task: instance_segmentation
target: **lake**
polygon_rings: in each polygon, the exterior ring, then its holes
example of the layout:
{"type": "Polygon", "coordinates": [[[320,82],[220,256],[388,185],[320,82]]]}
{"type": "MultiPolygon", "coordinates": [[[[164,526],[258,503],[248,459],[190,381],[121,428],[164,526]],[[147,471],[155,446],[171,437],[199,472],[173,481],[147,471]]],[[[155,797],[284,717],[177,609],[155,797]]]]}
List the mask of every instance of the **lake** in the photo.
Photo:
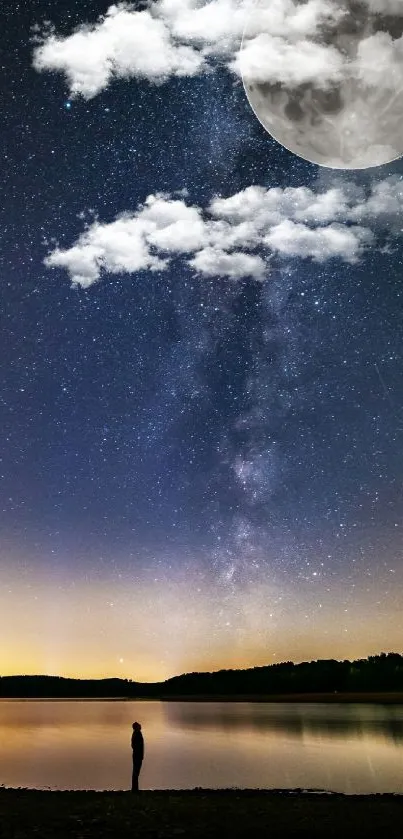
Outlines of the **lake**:
{"type": "Polygon", "coordinates": [[[131,780],[131,723],[137,719],[142,723],[146,754],[140,781],[141,788],[247,787],[252,788],[306,788],[325,789],[350,793],[403,792],[403,707],[360,704],[310,704],[128,701],[43,701],[0,700],[0,785],[58,789],[129,789],[131,780]]]}

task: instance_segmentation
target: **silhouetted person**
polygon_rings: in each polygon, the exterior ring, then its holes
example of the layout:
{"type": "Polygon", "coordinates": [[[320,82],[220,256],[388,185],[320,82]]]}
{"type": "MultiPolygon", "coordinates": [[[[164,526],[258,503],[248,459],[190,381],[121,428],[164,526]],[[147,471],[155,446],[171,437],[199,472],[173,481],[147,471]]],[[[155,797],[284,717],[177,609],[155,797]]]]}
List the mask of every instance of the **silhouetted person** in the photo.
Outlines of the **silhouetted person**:
{"type": "Polygon", "coordinates": [[[132,776],[132,792],[138,791],[139,787],[138,785],[139,777],[144,755],[144,741],[140,723],[134,722],[132,726],[133,731],[131,741],[133,765],[132,776]]]}

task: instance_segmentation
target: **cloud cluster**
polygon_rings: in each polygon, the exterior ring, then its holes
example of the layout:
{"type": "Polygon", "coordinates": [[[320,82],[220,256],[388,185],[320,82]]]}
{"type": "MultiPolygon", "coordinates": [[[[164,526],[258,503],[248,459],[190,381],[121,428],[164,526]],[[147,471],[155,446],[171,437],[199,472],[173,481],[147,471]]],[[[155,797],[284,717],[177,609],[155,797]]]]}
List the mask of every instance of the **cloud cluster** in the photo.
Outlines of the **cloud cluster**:
{"type": "MultiPolygon", "coordinates": [[[[395,21],[403,12],[400,0],[359,0],[361,10],[350,0],[317,0],[312,6],[311,14],[304,16],[304,25],[296,29],[289,25],[282,31],[277,31],[270,17],[264,18],[255,13],[247,19],[243,49],[238,52],[234,60],[234,67],[243,77],[247,84],[280,84],[291,91],[307,84],[317,91],[333,91],[339,87],[356,85],[357,89],[370,87],[399,92],[403,82],[402,56],[403,44],[400,25],[395,21]]],[[[259,0],[264,6],[271,7],[265,0],[259,0]]],[[[297,8],[305,10],[305,3],[297,8]]]]}
{"type": "Polygon", "coordinates": [[[57,247],[45,258],[46,266],[67,270],[74,285],[86,288],[99,280],[102,274],[135,273],[141,271],[165,271],[174,257],[181,257],[200,275],[238,279],[250,277],[261,280],[269,271],[268,263],[273,256],[307,258],[320,262],[335,258],[351,263],[357,262],[375,239],[374,228],[380,225],[390,226],[392,219],[400,218],[403,208],[403,190],[400,178],[389,178],[373,186],[367,193],[351,184],[330,188],[319,193],[307,188],[269,188],[251,186],[227,198],[216,197],[206,209],[187,204],[184,197],[173,197],[163,194],[151,195],[132,213],[123,214],[110,223],[103,223],[96,219],[87,227],[72,246],[64,250],[57,247]]]}
{"type": "Polygon", "coordinates": [[[163,0],[139,12],[130,5],[122,4],[111,6],[106,14],[91,26],[81,26],[68,37],[60,37],[52,30],[45,32],[34,52],[34,67],[40,71],[46,70],[65,73],[71,96],[78,95],[90,99],[107,87],[114,78],[137,78],[159,83],[171,77],[194,76],[208,67],[208,53],[216,46],[217,51],[228,49],[236,36],[240,37],[241,23],[236,24],[232,14],[234,0],[212,0],[208,7],[196,8],[187,0],[163,0]]]}
{"type": "Polygon", "coordinates": [[[303,39],[292,42],[286,37],[275,37],[268,33],[262,33],[245,42],[244,46],[234,59],[233,66],[236,71],[247,79],[260,84],[268,82],[275,84],[280,83],[289,88],[308,83],[325,88],[332,84],[341,82],[343,78],[344,61],[340,52],[330,46],[303,39]]]}
{"type": "Polygon", "coordinates": [[[356,7],[347,0],[307,0],[303,3],[293,0],[207,0],[155,0],[139,11],[126,2],[114,5],[92,25],[82,25],[68,36],[60,36],[51,29],[43,32],[34,51],[34,65],[37,70],[60,72],[65,75],[71,94],[91,98],[107,87],[114,78],[135,78],[160,83],[172,77],[192,76],[209,71],[221,60],[232,71],[256,82],[280,83],[292,88],[308,83],[317,89],[327,89],[355,76],[358,80],[393,87],[396,81],[402,81],[401,58],[403,41],[389,33],[382,20],[386,16],[397,16],[403,14],[401,0],[359,0],[368,17],[357,34],[346,38],[345,29],[350,17],[356,18],[356,7]]]}

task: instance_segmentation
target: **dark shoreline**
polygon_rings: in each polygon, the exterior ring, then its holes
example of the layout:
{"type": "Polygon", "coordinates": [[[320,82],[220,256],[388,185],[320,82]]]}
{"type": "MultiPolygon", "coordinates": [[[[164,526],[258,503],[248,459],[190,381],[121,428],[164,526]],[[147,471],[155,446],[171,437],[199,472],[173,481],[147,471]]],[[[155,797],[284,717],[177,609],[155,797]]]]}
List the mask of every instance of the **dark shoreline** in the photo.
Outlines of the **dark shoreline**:
{"type": "Polygon", "coordinates": [[[4,696],[0,697],[0,701],[19,701],[23,702],[38,701],[67,702],[73,701],[88,702],[193,702],[213,702],[294,703],[349,703],[384,704],[403,704],[403,692],[377,692],[359,693],[336,692],[332,693],[271,694],[267,695],[240,694],[232,695],[193,695],[145,696],[139,697],[131,696],[95,697],[69,696],[65,697],[19,696],[10,697],[4,696]]]}
{"type": "Polygon", "coordinates": [[[0,836],[5,839],[127,839],[166,839],[181,836],[191,839],[216,839],[223,837],[238,839],[302,837],[312,839],[319,837],[377,837],[384,835],[391,839],[402,839],[403,796],[391,794],[365,795],[348,795],[309,790],[262,790],[240,789],[210,790],[206,789],[143,791],[136,795],[129,792],[49,791],[4,788],[0,789],[0,836]]]}
{"type": "Polygon", "coordinates": [[[87,678],[46,674],[27,674],[0,676],[0,697],[95,699],[142,699],[166,701],[257,701],[261,702],[292,701],[325,701],[394,702],[403,703],[403,655],[395,652],[381,653],[363,659],[349,660],[323,659],[299,662],[288,661],[238,669],[221,669],[210,672],[194,671],[171,677],[162,681],[146,682],[117,677],[87,678]]]}

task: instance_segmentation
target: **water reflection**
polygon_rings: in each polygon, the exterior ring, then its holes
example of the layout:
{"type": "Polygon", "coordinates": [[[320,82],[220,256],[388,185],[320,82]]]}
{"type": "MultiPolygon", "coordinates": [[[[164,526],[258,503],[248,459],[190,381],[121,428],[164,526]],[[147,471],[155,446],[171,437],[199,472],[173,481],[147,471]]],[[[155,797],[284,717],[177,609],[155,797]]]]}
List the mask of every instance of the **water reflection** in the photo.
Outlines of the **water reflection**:
{"type": "Polygon", "coordinates": [[[319,788],[353,793],[368,792],[403,792],[403,706],[229,703],[34,701],[16,701],[0,700],[0,785],[64,789],[129,789],[131,781],[131,723],[136,719],[141,722],[145,740],[145,757],[140,782],[144,788],[242,787],[285,788],[319,788]]]}
{"type": "Polygon", "coordinates": [[[164,707],[167,718],[172,725],[177,725],[183,729],[215,729],[219,727],[228,731],[247,728],[261,732],[280,731],[301,737],[306,734],[336,737],[375,735],[388,738],[397,743],[403,743],[403,706],[374,706],[357,704],[353,705],[341,704],[330,705],[311,703],[296,705],[275,703],[268,705],[253,703],[233,703],[230,715],[225,704],[214,703],[214,707],[210,709],[207,704],[199,703],[166,703],[164,707]]]}

